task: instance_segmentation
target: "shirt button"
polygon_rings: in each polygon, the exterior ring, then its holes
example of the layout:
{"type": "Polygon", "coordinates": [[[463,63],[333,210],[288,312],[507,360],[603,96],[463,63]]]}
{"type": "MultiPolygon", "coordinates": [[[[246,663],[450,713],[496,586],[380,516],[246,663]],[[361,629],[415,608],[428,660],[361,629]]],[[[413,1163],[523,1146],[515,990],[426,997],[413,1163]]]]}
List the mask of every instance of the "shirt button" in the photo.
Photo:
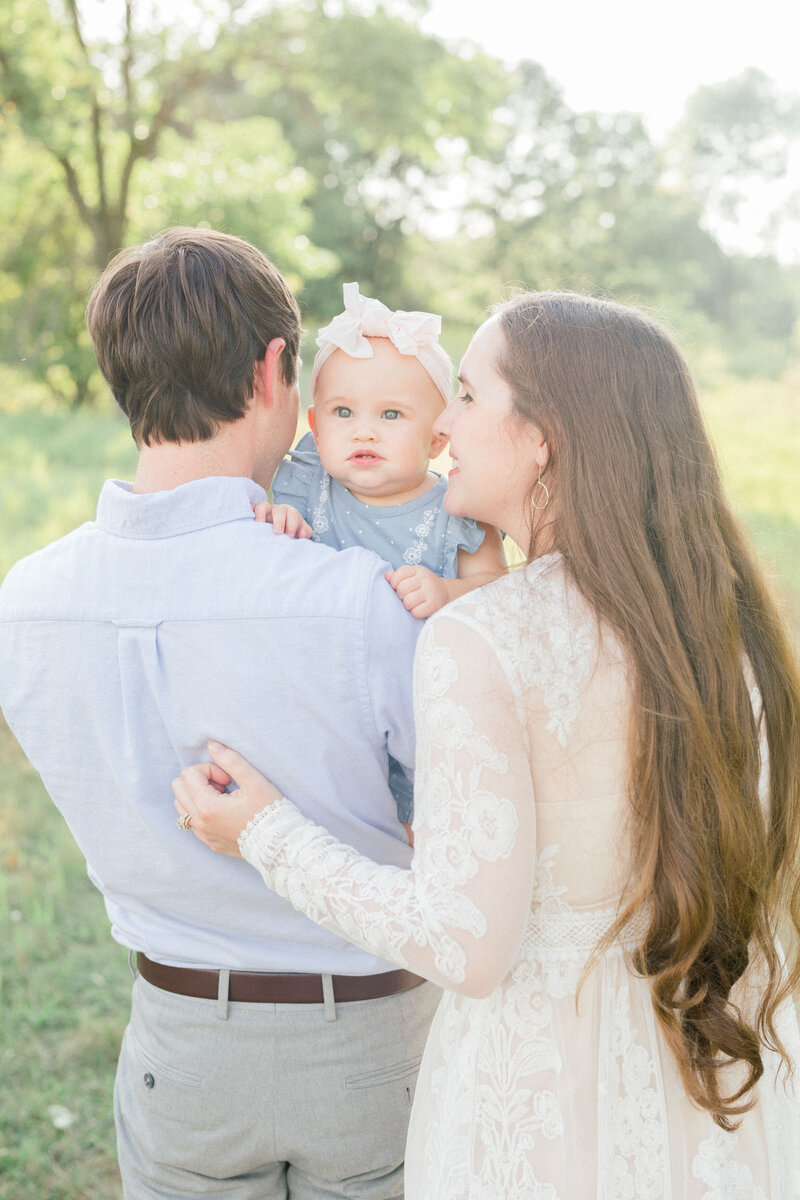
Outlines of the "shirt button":
{"type": "Polygon", "coordinates": [[[155,1082],[154,1078],[152,1074],[148,1072],[144,1074],[143,1079],[146,1088],[151,1089],[154,1087],[155,1082]]]}

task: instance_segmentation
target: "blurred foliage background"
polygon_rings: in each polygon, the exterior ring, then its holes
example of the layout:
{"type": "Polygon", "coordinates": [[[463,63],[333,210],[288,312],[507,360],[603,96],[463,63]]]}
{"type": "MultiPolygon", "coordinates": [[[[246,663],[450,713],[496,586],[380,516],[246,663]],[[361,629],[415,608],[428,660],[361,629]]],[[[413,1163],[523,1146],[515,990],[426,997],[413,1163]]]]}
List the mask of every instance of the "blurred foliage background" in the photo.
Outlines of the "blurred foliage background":
{"type": "MultiPolygon", "coordinates": [[[[244,237],[265,250],[296,288],[310,335],[341,309],[341,283],[352,280],[393,307],[433,309],[444,314],[444,343],[457,358],[488,306],[517,287],[572,288],[642,305],[670,324],[689,355],[733,502],[749,529],[796,628],[800,630],[800,298],[800,198],[790,183],[789,163],[800,154],[800,104],[756,68],[688,96],[682,120],[657,141],[637,113],[575,112],[540,62],[509,67],[471,46],[445,43],[418,28],[426,0],[286,0],[3,0],[0,4],[0,383],[0,579],[15,560],[90,518],[104,477],[132,477],[136,449],[96,370],[83,318],[90,285],[117,250],[173,224],[208,225],[244,237]]],[[[110,1096],[117,1051],[127,1012],[128,977],[124,951],[111,940],[102,902],[62,821],[0,718],[0,1068],[0,1192],[4,1200],[119,1200],[110,1096]]]]}
{"type": "Polygon", "coordinates": [[[277,262],[299,294],[309,330],[341,308],[341,282],[353,279],[393,307],[439,309],[451,347],[458,350],[488,304],[516,286],[575,288],[645,305],[667,319],[695,357],[743,376],[777,377],[799,356],[800,246],[794,262],[780,262],[775,252],[800,217],[800,196],[780,183],[800,145],[800,98],[783,94],[756,68],[689,96],[679,124],[657,145],[636,113],[573,112],[541,64],[526,61],[511,69],[474,48],[423,35],[415,18],[426,3],[349,4],[344,0],[183,0],[5,0],[0,11],[0,204],[4,233],[0,253],[0,360],[16,365],[72,405],[91,403],[103,393],[82,321],[88,289],[114,252],[171,224],[207,224],[252,240],[277,262]],[[747,219],[752,253],[732,252],[730,234],[747,219]]]}

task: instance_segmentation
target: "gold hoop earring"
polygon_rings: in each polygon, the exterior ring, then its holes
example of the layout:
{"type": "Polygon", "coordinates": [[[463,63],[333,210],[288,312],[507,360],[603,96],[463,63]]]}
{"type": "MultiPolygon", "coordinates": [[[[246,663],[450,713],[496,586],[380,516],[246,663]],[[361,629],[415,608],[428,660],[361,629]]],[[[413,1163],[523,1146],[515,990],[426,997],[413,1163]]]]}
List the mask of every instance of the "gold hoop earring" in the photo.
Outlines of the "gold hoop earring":
{"type": "Polygon", "coordinates": [[[540,466],[539,476],[533,490],[531,497],[531,503],[533,508],[538,511],[542,511],[546,509],[549,503],[550,497],[549,490],[547,486],[541,478],[542,470],[540,466]],[[536,492],[537,488],[542,488],[544,495],[544,503],[540,504],[536,502],[536,492]]]}

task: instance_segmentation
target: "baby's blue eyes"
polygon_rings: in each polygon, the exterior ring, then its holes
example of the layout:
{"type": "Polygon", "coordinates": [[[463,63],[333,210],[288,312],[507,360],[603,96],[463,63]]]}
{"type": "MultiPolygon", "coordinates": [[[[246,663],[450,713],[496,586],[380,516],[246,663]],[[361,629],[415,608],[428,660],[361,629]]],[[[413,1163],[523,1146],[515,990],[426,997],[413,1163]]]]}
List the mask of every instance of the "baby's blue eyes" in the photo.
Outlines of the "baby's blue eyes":
{"type": "MultiPolygon", "coordinates": [[[[343,419],[351,418],[354,415],[352,410],[345,406],[337,406],[334,411],[335,415],[343,419]]],[[[386,410],[380,415],[387,420],[398,420],[402,415],[399,410],[386,410]]]]}

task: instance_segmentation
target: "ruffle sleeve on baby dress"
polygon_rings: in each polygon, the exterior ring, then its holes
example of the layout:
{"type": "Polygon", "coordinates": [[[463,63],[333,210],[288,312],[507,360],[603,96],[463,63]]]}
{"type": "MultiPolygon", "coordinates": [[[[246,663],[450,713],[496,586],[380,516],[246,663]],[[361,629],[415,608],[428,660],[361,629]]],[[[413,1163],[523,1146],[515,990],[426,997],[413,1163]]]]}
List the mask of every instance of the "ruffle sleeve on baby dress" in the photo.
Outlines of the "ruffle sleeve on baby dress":
{"type": "Polygon", "coordinates": [[[454,516],[450,516],[445,531],[442,555],[442,568],[440,573],[447,578],[457,578],[457,555],[460,548],[469,553],[475,553],[483,543],[485,536],[484,532],[473,519],[454,516]]]}
{"type": "Polygon", "coordinates": [[[321,465],[312,434],[306,433],[283,461],[279,467],[272,484],[273,502],[280,504],[290,504],[298,509],[306,520],[310,519],[309,515],[317,502],[322,478],[325,473],[321,465]]]}

